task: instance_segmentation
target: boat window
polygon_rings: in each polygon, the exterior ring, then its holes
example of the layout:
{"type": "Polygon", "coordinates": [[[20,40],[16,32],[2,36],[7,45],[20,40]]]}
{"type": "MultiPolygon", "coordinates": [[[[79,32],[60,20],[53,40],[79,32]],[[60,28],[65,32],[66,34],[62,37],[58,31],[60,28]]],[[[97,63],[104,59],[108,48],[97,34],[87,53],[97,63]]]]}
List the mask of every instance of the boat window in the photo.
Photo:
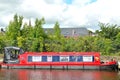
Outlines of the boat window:
{"type": "Polygon", "coordinates": [[[52,56],[47,56],[47,60],[48,62],[52,62],[52,56]]]}
{"type": "Polygon", "coordinates": [[[83,57],[81,56],[77,56],[77,62],[83,62],[83,57]]]}
{"type": "Polygon", "coordinates": [[[60,61],[63,62],[69,62],[69,56],[60,56],[60,61]]]}
{"type": "Polygon", "coordinates": [[[94,60],[93,56],[83,56],[83,62],[93,62],[94,60]]]}
{"type": "Polygon", "coordinates": [[[70,56],[70,62],[82,62],[83,61],[82,56],[70,56]]]}
{"type": "Polygon", "coordinates": [[[32,61],[35,62],[41,62],[42,60],[41,56],[32,56],[32,61]]]}
{"type": "Polygon", "coordinates": [[[70,56],[70,62],[75,62],[76,60],[76,56],[70,56]]]}
{"type": "Polygon", "coordinates": [[[42,62],[47,62],[47,56],[42,56],[42,62]]]}
{"type": "Polygon", "coordinates": [[[28,56],[28,62],[32,62],[32,56],[28,56]]]}
{"type": "Polygon", "coordinates": [[[60,60],[59,61],[59,56],[53,56],[52,61],[55,62],[59,62],[60,60]]]}

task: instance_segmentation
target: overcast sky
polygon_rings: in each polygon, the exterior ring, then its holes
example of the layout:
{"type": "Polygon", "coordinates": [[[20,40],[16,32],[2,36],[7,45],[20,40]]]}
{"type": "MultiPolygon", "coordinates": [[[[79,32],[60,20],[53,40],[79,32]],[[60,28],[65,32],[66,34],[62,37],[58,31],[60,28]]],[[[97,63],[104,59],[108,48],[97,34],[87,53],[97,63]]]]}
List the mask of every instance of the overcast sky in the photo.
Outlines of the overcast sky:
{"type": "Polygon", "coordinates": [[[17,14],[24,17],[24,22],[27,22],[27,24],[30,18],[32,22],[32,25],[34,25],[34,22],[36,18],[40,18],[44,17],[46,22],[46,26],[45,24],[44,27],[53,27],[53,23],[54,25],[57,20],[60,24],[60,27],[77,27],[84,26],[89,29],[94,30],[99,29],[98,24],[98,22],[107,23],[116,24],[120,25],[120,0],[0,0],[0,27],[5,27],[8,25],[9,21],[13,19],[14,14],[18,13],[17,14]]]}

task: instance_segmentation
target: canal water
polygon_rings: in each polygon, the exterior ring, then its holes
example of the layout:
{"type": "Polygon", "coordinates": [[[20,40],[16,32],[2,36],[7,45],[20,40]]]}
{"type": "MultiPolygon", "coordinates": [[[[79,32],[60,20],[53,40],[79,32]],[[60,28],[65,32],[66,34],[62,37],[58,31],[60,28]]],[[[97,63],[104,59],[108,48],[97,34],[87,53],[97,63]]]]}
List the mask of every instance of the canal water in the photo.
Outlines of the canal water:
{"type": "Polygon", "coordinates": [[[0,80],[120,80],[120,72],[110,71],[106,71],[90,70],[43,70],[35,69],[37,70],[29,69],[0,69],[0,80]]]}

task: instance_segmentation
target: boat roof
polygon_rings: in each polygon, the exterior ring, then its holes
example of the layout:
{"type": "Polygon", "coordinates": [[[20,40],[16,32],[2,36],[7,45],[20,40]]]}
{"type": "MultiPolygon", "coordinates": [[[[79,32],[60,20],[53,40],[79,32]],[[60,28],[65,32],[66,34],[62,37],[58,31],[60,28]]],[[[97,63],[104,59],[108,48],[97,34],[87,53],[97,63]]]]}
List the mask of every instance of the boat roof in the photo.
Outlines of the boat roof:
{"type": "Polygon", "coordinates": [[[98,52],[25,52],[25,54],[34,55],[95,55],[100,56],[100,53],[98,52]]]}

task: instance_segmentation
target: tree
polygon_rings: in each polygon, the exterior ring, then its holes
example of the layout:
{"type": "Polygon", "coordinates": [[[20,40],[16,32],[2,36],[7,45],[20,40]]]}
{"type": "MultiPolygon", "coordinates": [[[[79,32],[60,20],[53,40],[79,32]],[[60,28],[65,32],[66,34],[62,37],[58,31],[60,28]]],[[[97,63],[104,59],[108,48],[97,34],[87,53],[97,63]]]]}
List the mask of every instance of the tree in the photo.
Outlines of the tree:
{"type": "Polygon", "coordinates": [[[4,50],[3,50],[6,45],[5,40],[6,42],[6,39],[4,33],[0,32],[0,54],[3,53],[4,50]]]}
{"type": "Polygon", "coordinates": [[[59,25],[59,23],[57,21],[54,26],[54,34],[55,38],[59,40],[61,37],[61,31],[59,25]]]}
{"type": "Polygon", "coordinates": [[[33,29],[33,40],[35,41],[32,41],[32,51],[44,51],[45,41],[45,40],[47,37],[47,35],[45,33],[43,28],[42,27],[42,26],[45,22],[44,18],[40,18],[42,19],[36,19],[34,28],[33,29]]]}
{"type": "Polygon", "coordinates": [[[120,30],[119,26],[115,25],[111,24],[113,25],[100,23],[99,24],[101,30],[98,32],[97,30],[98,35],[102,37],[107,38],[113,40],[114,40],[116,35],[120,32],[120,30]]]}
{"type": "Polygon", "coordinates": [[[64,44],[65,46],[64,42],[64,38],[61,34],[61,29],[60,31],[59,23],[57,21],[54,26],[54,32],[52,38],[53,42],[52,46],[54,50],[52,51],[56,51],[59,52],[64,51],[64,44]]]}
{"type": "Polygon", "coordinates": [[[40,38],[34,38],[32,42],[31,50],[34,51],[35,51],[39,52],[44,51],[43,48],[44,44],[43,40],[44,42],[43,37],[38,37],[40,38]]]}
{"type": "Polygon", "coordinates": [[[46,23],[45,22],[44,18],[40,18],[42,19],[36,19],[34,29],[34,38],[38,38],[41,37],[45,38],[46,36],[46,35],[42,26],[44,26],[42,25],[46,23]]]}
{"type": "Polygon", "coordinates": [[[113,40],[101,37],[95,37],[94,39],[93,46],[92,44],[93,51],[101,52],[103,54],[109,54],[113,52],[112,41],[113,40]]]}
{"type": "Polygon", "coordinates": [[[26,22],[23,26],[22,31],[21,29],[22,34],[21,32],[22,35],[20,35],[24,37],[24,38],[28,37],[27,38],[33,37],[33,27],[32,26],[27,24],[26,22]]]}
{"type": "Polygon", "coordinates": [[[21,30],[21,36],[17,38],[18,44],[18,46],[23,48],[23,49],[27,51],[31,51],[31,47],[33,39],[34,34],[33,33],[34,29],[33,28],[31,24],[30,26],[31,22],[30,24],[29,22],[29,26],[26,22],[23,26],[23,28],[21,30]]]}
{"type": "Polygon", "coordinates": [[[17,14],[13,16],[15,17],[14,18],[12,22],[11,20],[7,28],[6,33],[7,38],[10,40],[10,45],[17,46],[17,37],[21,36],[21,29],[23,17],[22,16],[18,16],[17,14]]]}
{"type": "Polygon", "coordinates": [[[116,39],[115,39],[113,47],[115,47],[115,52],[119,52],[120,50],[120,32],[116,35],[116,39]]]}

